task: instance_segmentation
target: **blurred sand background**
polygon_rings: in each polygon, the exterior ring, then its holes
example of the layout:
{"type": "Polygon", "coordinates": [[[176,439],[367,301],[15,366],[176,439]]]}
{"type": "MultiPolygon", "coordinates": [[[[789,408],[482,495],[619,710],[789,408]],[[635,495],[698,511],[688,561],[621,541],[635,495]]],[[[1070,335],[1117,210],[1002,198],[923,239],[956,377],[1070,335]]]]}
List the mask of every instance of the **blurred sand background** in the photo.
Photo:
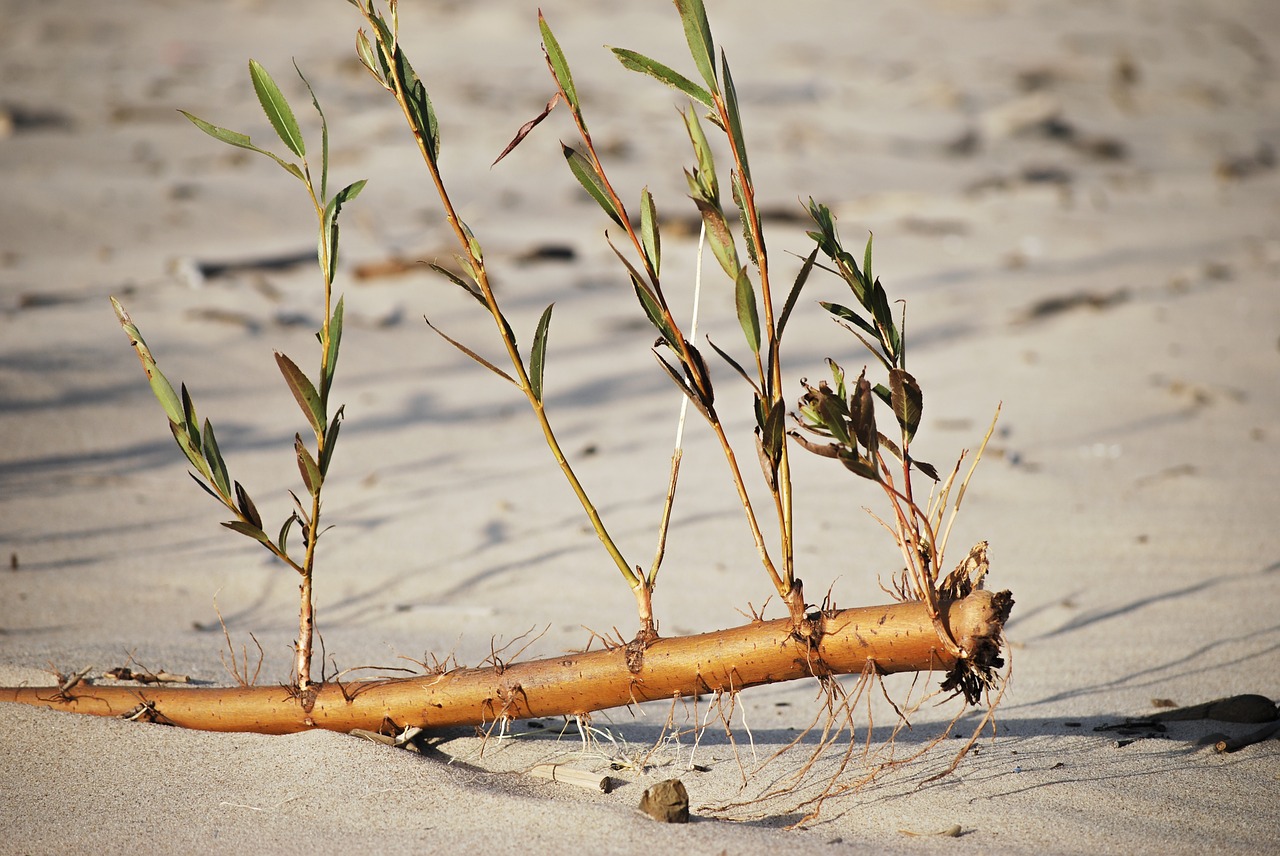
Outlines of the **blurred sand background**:
{"type": "MultiPolygon", "coordinates": [[[[731,745],[721,728],[659,745],[644,769],[609,770],[610,760],[642,757],[661,737],[669,705],[597,716],[614,739],[587,751],[555,721],[504,742],[446,733],[425,757],[330,733],[277,737],[197,733],[13,707],[0,708],[0,849],[9,852],[437,852],[467,845],[498,853],[581,852],[1272,853],[1280,846],[1280,757],[1275,740],[1222,756],[1202,744],[1210,733],[1243,734],[1254,726],[1198,720],[1123,736],[1096,727],[1236,693],[1280,697],[1280,185],[1280,9],[1268,2],[772,2],[710,2],[713,33],[732,63],[777,274],[788,282],[806,249],[799,199],[830,204],[851,247],[874,231],[877,271],[893,299],[906,299],[910,366],[926,393],[918,455],[942,467],[980,441],[998,401],[1004,412],[953,536],[952,561],[979,538],[991,541],[992,586],[1013,590],[1013,679],[999,712],[999,735],[942,780],[949,747],[827,806],[806,830],[785,798],[722,814],[707,808],[756,794],[804,761],[793,751],[743,785],[742,771],[767,758],[815,715],[813,683],[762,688],[740,696],[731,745]],[[634,810],[646,785],[675,775],[689,786],[695,823],[659,826],[634,810]],[[609,773],[620,787],[600,795],[521,774],[547,759],[609,773]],[[905,836],[959,825],[960,839],[905,836]]],[[[519,397],[427,330],[420,317],[493,354],[498,340],[472,302],[413,261],[450,259],[449,236],[396,108],[354,60],[355,11],[342,2],[0,2],[0,649],[0,685],[50,683],[50,673],[135,664],[229,684],[219,612],[237,646],[264,646],[263,681],[288,680],[297,583],[251,543],[221,531],[217,506],[193,486],[107,300],[121,297],[171,379],[186,381],[267,519],[282,520],[298,476],[288,446],[304,425],[270,357],[279,348],[309,368],[322,310],[312,264],[260,265],[314,251],[311,215],[302,188],[266,159],[220,145],[191,128],[177,108],[270,142],[245,69],[253,56],[281,81],[315,147],[318,131],[290,59],[307,73],[331,123],[334,182],[370,181],[344,213],[342,274],[348,320],[334,396],[348,415],[329,482],[316,597],[329,670],[449,656],[473,665],[511,641],[530,658],[584,646],[591,630],[633,632],[633,601],[585,523],[519,397]]],[[[556,140],[572,134],[558,114],[495,169],[488,164],[550,95],[532,2],[408,4],[402,37],[442,120],[444,172],[526,342],[544,305],[557,303],[547,372],[548,410],[623,552],[649,565],[680,399],[646,352],[652,338],[602,234],[607,223],[562,165],[556,140]]],[[[692,74],[672,4],[543,0],[615,179],[632,199],[648,184],[663,216],[665,273],[675,305],[686,305],[697,246],[681,170],[690,160],[672,92],[622,69],[601,45],[631,47],[692,74]]],[[[665,635],[738,624],[770,594],[716,448],[693,422],[656,611],[665,635]]],[[[839,606],[884,602],[878,583],[899,568],[893,544],[861,509],[880,500],[864,481],[797,453],[799,571],[812,598],[831,589],[839,606]]],[[[827,355],[858,371],[862,348],[812,303],[847,295],[828,277],[807,289],[785,356],[792,383],[822,376],[827,355]]],[[[732,295],[708,261],[703,330],[736,348],[732,295]]],[[[749,400],[722,372],[719,401],[738,437],[749,442],[749,400]]],[[[924,745],[955,708],[923,709],[898,751],[924,745]]],[[[892,713],[877,702],[877,742],[892,713]]],[[[678,708],[685,729],[706,711],[678,708]]]]}

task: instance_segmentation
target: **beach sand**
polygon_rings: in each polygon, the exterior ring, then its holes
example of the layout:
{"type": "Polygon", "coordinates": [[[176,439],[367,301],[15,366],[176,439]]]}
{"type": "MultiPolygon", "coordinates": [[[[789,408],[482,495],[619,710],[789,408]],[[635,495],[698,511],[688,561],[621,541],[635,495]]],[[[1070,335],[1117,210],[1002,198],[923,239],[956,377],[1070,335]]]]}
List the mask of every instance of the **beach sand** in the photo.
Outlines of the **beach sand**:
{"type": "MultiPolygon", "coordinates": [[[[951,536],[951,562],[981,538],[991,542],[991,588],[1012,590],[1011,678],[991,730],[949,776],[958,739],[829,801],[803,829],[800,802],[842,756],[831,749],[796,793],[756,799],[804,768],[809,742],[768,761],[821,712],[813,680],[744,691],[731,711],[691,702],[597,713],[586,745],[572,722],[517,723],[511,736],[439,733],[420,755],[340,734],[215,734],[0,705],[0,850],[13,853],[368,852],[631,853],[1273,853],[1280,849],[1280,754],[1275,740],[1219,755],[1211,735],[1241,736],[1258,726],[1197,719],[1123,733],[1098,728],[1235,693],[1280,698],[1280,174],[1279,14],[1266,2],[1128,4],[954,0],[874,7],[818,0],[807,4],[711,3],[711,28],[733,67],[776,277],[788,285],[806,252],[802,200],[831,205],[849,247],[875,233],[875,269],[893,300],[905,300],[910,367],[926,396],[916,454],[943,469],[980,442],[999,402],[1002,415],[951,536]],[[646,786],[677,776],[689,789],[693,823],[659,825],[636,810],[646,786]],[[609,775],[608,794],[527,775],[543,762],[609,775]]],[[[264,652],[260,683],[289,680],[297,581],[250,541],[221,530],[218,506],[193,485],[107,299],[125,303],[170,379],[185,383],[268,520],[283,520],[299,479],[290,444],[307,427],[274,366],[273,349],[311,368],[322,307],[311,212],[302,187],[264,158],[218,144],[189,126],[178,107],[271,145],[245,69],[250,56],[270,69],[298,111],[314,151],[319,133],[291,59],[308,74],[330,122],[334,182],[370,181],[344,212],[339,278],[347,320],[334,396],[347,416],[328,483],[316,592],[325,671],[555,655],[635,624],[634,603],[565,484],[519,394],[430,332],[421,317],[495,359],[502,352],[489,318],[417,260],[451,262],[450,236],[397,109],[353,57],[358,14],[345,3],[32,3],[2,0],[0,17],[0,560],[0,685],[48,685],[58,673],[129,665],[233,684],[222,620],[237,655],[264,652]]],[[[650,564],[680,399],[647,352],[653,337],[602,234],[608,222],[563,167],[556,140],[573,138],[562,109],[495,168],[495,155],[550,96],[533,3],[510,0],[406,11],[402,36],[440,115],[444,177],[478,239],[522,344],[554,301],[545,401],[561,440],[625,555],[650,564]]],[[[674,306],[688,307],[698,244],[681,169],[691,163],[673,92],[622,69],[601,45],[631,47],[694,75],[671,4],[541,3],[570,61],[591,129],[628,201],[648,184],[662,213],[664,272],[674,306]]],[[[771,593],[710,432],[691,419],[675,516],[654,606],[665,636],[740,625],[771,593]]],[[[797,567],[810,597],[848,606],[881,603],[901,558],[865,508],[884,510],[872,485],[796,449],[797,567]]],[[[783,356],[793,401],[830,355],[856,373],[867,353],[814,303],[852,297],[827,275],[806,289],[783,356]]],[[[729,351],[743,352],[730,289],[708,258],[701,329],[729,351]]],[[[885,757],[894,712],[876,691],[870,742],[862,710],[848,782],[885,757]]],[[[926,746],[959,708],[925,703],[891,747],[902,758],[926,746]]],[[[721,371],[717,403],[750,461],[750,392],[721,371]]],[[[939,680],[886,679],[890,697],[917,700],[939,680]]],[[[982,709],[964,714],[955,733],[972,734],[982,709]]]]}

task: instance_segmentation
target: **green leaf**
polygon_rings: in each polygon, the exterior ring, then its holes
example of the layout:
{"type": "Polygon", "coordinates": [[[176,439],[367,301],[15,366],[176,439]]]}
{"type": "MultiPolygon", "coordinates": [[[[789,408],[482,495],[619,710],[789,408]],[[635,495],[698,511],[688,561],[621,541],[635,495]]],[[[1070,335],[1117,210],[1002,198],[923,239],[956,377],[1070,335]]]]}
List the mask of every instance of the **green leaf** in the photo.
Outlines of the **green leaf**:
{"type": "MultiPolygon", "coordinates": [[[[422,82],[417,75],[404,52],[397,44],[394,49],[394,61],[399,89],[404,95],[414,129],[424,143],[424,150],[433,165],[439,158],[440,142],[438,123],[431,100],[422,82]]],[[[391,43],[390,36],[387,43],[391,43]]]]}
{"type": "Polygon", "coordinates": [[[882,344],[891,364],[896,365],[898,361],[898,353],[899,337],[885,290],[877,280],[873,285],[870,296],[871,310],[878,329],[877,335],[882,344]]]}
{"type": "Polygon", "coordinates": [[[674,332],[667,322],[659,304],[649,289],[637,278],[633,276],[632,281],[639,301],[651,323],[658,331],[665,343],[674,350],[678,350],[678,344],[674,332]]]}
{"type": "Polygon", "coordinates": [[[577,119],[581,121],[580,105],[569,68],[565,56],[545,19],[539,9],[539,24],[545,55],[550,69],[570,108],[577,119]]]}
{"type": "Polygon", "coordinates": [[[116,314],[133,347],[148,378],[153,392],[169,420],[171,424],[180,425],[184,422],[183,408],[178,396],[167,379],[160,371],[152,354],[130,316],[116,298],[112,297],[110,299],[116,314]]]}
{"type": "Polygon", "coordinates": [[[703,220],[707,228],[707,241],[717,260],[730,278],[736,280],[740,266],[733,236],[725,219],[723,211],[715,204],[696,198],[695,203],[703,215],[703,220]]]}
{"type": "Polygon", "coordinates": [[[372,3],[368,7],[370,14],[366,14],[366,19],[370,22],[376,31],[377,56],[385,79],[389,81],[392,79],[392,68],[393,64],[391,52],[397,50],[395,37],[388,26],[384,17],[372,9],[372,3]]]}
{"type": "Polygon", "coordinates": [[[213,427],[207,418],[204,423],[203,450],[205,458],[208,463],[213,482],[224,497],[231,497],[230,481],[226,465],[216,440],[213,427]]]}
{"type": "MultiPolygon", "coordinates": [[[[482,248],[469,226],[463,220],[458,220],[458,224],[465,236],[470,260],[479,263],[483,261],[483,253],[482,248]]],[[[475,265],[468,261],[468,266],[471,270],[474,279],[478,282],[480,277],[475,269],[475,265]]]]}
{"type": "Polygon", "coordinates": [[[665,65],[631,50],[619,48],[610,48],[624,67],[630,70],[648,74],[663,83],[683,93],[710,108],[714,108],[714,99],[707,90],[665,65]]]}
{"type": "Polygon", "coordinates": [[[776,338],[781,339],[784,329],[797,301],[801,291],[805,285],[815,263],[816,257],[819,250],[815,248],[806,258],[788,295],[778,319],[776,338]]]}
{"type": "Polygon", "coordinates": [[[184,116],[205,133],[222,142],[259,153],[272,159],[289,173],[302,181],[306,181],[305,175],[297,165],[286,161],[275,154],[252,144],[249,136],[213,125],[185,111],[179,110],[184,116]]]}
{"type": "Polygon", "coordinates": [[[323,478],[318,465],[302,440],[300,434],[295,434],[295,451],[301,476],[308,493],[314,497],[319,493],[323,483],[323,478]]]}
{"type": "Polygon", "coordinates": [[[903,432],[904,440],[908,443],[914,436],[921,422],[923,402],[922,392],[918,383],[910,373],[900,368],[892,368],[889,373],[889,385],[892,409],[903,432]]]}
{"type": "Polygon", "coordinates": [[[874,282],[872,271],[872,245],[873,235],[869,233],[868,238],[864,252],[864,258],[862,274],[866,282],[874,282]]]}
{"type": "Polygon", "coordinates": [[[275,358],[287,384],[312,427],[317,437],[321,436],[325,427],[324,406],[319,395],[311,381],[293,361],[281,352],[275,352],[275,358]]]}
{"type": "Polygon", "coordinates": [[[767,402],[761,401],[761,405],[769,409],[761,427],[761,441],[772,462],[776,465],[781,455],[785,432],[786,408],[780,403],[776,406],[768,408],[767,402]]]}
{"type": "Polygon", "coordinates": [[[543,312],[536,329],[531,350],[529,373],[530,390],[535,400],[541,403],[543,394],[543,380],[548,331],[554,304],[550,304],[543,312]]]}
{"type": "Polygon", "coordinates": [[[652,196],[646,186],[642,191],[640,211],[641,219],[641,239],[645,254],[654,275],[658,274],[660,269],[661,251],[660,233],[656,209],[652,196]]]}
{"type": "Polygon", "coordinates": [[[751,177],[739,111],[737,98],[728,63],[722,51],[721,55],[724,86],[724,96],[728,125],[727,129],[746,184],[751,184],[751,177]]]}
{"type": "Polygon", "coordinates": [[[749,214],[748,209],[744,201],[746,197],[741,182],[741,177],[735,169],[731,174],[731,184],[733,199],[740,213],[740,220],[742,225],[744,241],[750,262],[758,269],[760,265],[759,259],[762,255],[756,245],[755,235],[749,224],[749,214]]]}
{"type": "Polygon", "coordinates": [[[878,337],[875,327],[851,309],[844,305],[820,301],[820,305],[830,313],[840,319],[850,323],[874,337],[878,337]]]}
{"type": "Polygon", "coordinates": [[[192,472],[188,471],[188,475],[193,481],[198,486],[207,494],[227,506],[227,501],[224,497],[220,497],[210,486],[207,482],[192,472]]]}
{"type": "Polygon", "coordinates": [[[290,530],[293,524],[299,521],[296,511],[288,517],[281,528],[276,542],[281,552],[287,554],[287,541],[290,530]]]}
{"type": "Polygon", "coordinates": [[[695,112],[691,111],[682,111],[681,115],[684,120],[694,152],[697,165],[694,174],[695,178],[691,183],[691,191],[709,202],[719,205],[719,186],[712,151],[695,112]]]}
{"type": "Polygon", "coordinates": [[[242,515],[260,532],[262,528],[262,519],[249,495],[240,483],[237,480],[234,484],[234,491],[238,507],[242,515]]]}
{"type": "Polygon", "coordinates": [[[256,94],[264,112],[280,138],[289,150],[299,157],[305,157],[305,144],[295,116],[281,91],[264,67],[252,58],[249,62],[249,71],[256,94]]]}
{"type": "Polygon", "coordinates": [[[224,521],[221,525],[236,532],[249,537],[261,543],[266,544],[270,543],[268,536],[262,530],[260,526],[251,525],[239,520],[232,521],[224,521]]]}
{"type": "Polygon", "coordinates": [[[709,89],[715,91],[717,87],[713,60],[714,46],[705,9],[701,0],[675,0],[675,4],[680,15],[692,58],[709,89]]]}
{"type": "MultiPolygon", "coordinates": [[[[429,267],[436,272],[449,280],[454,284],[461,288],[474,298],[482,305],[488,307],[483,295],[479,289],[468,283],[455,273],[440,265],[435,263],[429,263],[429,267]]],[[[464,261],[459,259],[460,263],[464,261]]]]}
{"type": "Polygon", "coordinates": [[[357,54],[360,61],[381,84],[385,85],[385,78],[375,65],[375,58],[372,46],[364,30],[360,29],[357,34],[357,54]]]}
{"type": "Polygon", "coordinates": [[[324,450],[318,463],[321,475],[327,475],[328,468],[334,451],[342,422],[344,418],[344,406],[340,406],[334,415],[325,434],[324,445],[324,450]]]}
{"type": "Polygon", "coordinates": [[[368,181],[363,179],[343,187],[326,205],[322,225],[322,254],[321,259],[327,284],[332,284],[335,278],[338,253],[338,216],[344,203],[356,198],[368,181]]]}
{"type": "Polygon", "coordinates": [[[189,394],[185,384],[181,384],[181,396],[184,414],[184,420],[181,426],[185,432],[191,447],[198,456],[202,456],[202,449],[199,423],[196,413],[194,403],[189,394]]]}
{"type": "Polygon", "coordinates": [[[562,144],[563,154],[573,174],[588,193],[617,225],[626,228],[623,217],[617,209],[602,180],[589,160],[573,148],[562,144]]]}
{"type": "Polygon", "coordinates": [[[322,143],[320,199],[327,198],[327,191],[329,164],[329,138],[327,121],[312,87],[295,60],[294,65],[295,70],[307,89],[312,101],[313,106],[320,118],[322,143]]]}
{"type": "Polygon", "coordinates": [[[168,424],[175,441],[193,467],[203,476],[207,478],[210,476],[207,463],[204,459],[199,448],[192,443],[191,436],[184,425],[172,422],[168,424]]]}
{"type": "MultiPolygon", "coordinates": [[[[184,383],[182,384],[180,392],[183,409],[183,426],[199,425],[194,404],[184,383]]],[[[198,449],[199,445],[197,442],[192,444],[198,449]]]]}
{"type": "Polygon", "coordinates": [[[339,297],[328,326],[329,338],[324,360],[324,373],[320,392],[322,411],[327,412],[328,397],[335,374],[343,328],[344,310],[344,297],[339,297]]]}
{"type": "Polygon", "coordinates": [[[761,335],[756,298],[753,286],[744,265],[738,272],[736,279],[736,307],[739,322],[753,353],[758,354],[761,342],[761,335]]]}
{"type": "Polygon", "coordinates": [[[463,353],[478,363],[514,385],[519,386],[518,382],[508,374],[469,348],[452,338],[436,327],[424,315],[424,320],[432,330],[463,353]]]}
{"type": "Polygon", "coordinates": [[[759,388],[756,382],[734,358],[721,348],[708,336],[707,340],[715,352],[737,372],[757,393],[757,400],[759,400],[759,388]]]}

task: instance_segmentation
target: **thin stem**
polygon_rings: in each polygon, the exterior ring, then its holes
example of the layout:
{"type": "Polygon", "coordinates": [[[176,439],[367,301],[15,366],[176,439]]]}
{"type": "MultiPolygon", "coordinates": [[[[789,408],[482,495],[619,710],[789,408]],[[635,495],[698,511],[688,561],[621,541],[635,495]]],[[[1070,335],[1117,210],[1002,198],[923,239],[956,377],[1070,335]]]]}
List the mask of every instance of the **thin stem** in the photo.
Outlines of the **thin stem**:
{"type": "MultiPolygon", "coordinates": [[[[472,248],[472,243],[458,216],[427,143],[415,125],[401,81],[393,72],[387,80],[413,134],[443,207],[447,222],[469,260],[486,305],[500,333],[519,386],[531,405],[552,454],[587,515],[601,542],[629,585],[634,589],[638,586],[643,587],[643,580],[629,565],[610,535],[560,447],[542,404],[533,393],[525,367],[520,359],[515,340],[506,333],[507,328],[487,275],[483,260],[472,248]]],[[[380,41],[382,31],[372,23],[372,9],[361,9],[380,41]]],[[[394,42],[390,45],[384,45],[387,55],[393,57],[400,47],[394,42]]]]}
{"type": "MultiPolygon", "coordinates": [[[[764,312],[764,325],[768,335],[768,378],[756,352],[757,369],[771,408],[784,406],[782,400],[781,343],[778,337],[772,298],[767,252],[758,209],[755,202],[754,187],[744,167],[745,153],[738,149],[734,134],[726,132],[731,126],[727,108],[721,93],[715,92],[713,98],[733,157],[741,191],[742,213],[754,248],[760,274],[761,296],[764,312]]],[[[794,578],[794,529],[793,498],[788,448],[785,442],[781,445],[775,484],[770,486],[778,519],[782,554],[782,585],[778,590],[788,602],[793,614],[804,609],[802,599],[792,597],[794,578]]]]}

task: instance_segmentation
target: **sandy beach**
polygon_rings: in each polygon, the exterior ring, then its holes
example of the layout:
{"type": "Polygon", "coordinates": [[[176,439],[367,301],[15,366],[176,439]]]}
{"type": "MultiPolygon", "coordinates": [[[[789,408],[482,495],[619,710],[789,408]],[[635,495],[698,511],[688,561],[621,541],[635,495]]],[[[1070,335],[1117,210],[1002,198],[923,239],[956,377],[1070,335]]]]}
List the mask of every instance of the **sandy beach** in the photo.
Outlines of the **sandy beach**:
{"type": "MultiPolygon", "coordinates": [[[[916,455],[944,469],[980,442],[999,404],[1002,415],[952,533],[951,563],[979,539],[990,542],[991,588],[1012,590],[1011,677],[991,728],[949,775],[961,738],[826,802],[817,818],[792,830],[842,754],[783,749],[821,713],[815,680],[756,687],[715,709],[713,698],[597,712],[585,741],[575,722],[531,720],[501,737],[460,730],[428,735],[420,754],[339,733],[216,734],[0,704],[0,851],[8,853],[380,852],[605,853],[1273,853],[1280,849],[1280,742],[1219,754],[1213,745],[1260,726],[1205,718],[1114,728],[1173,708],[1249,693],[1280,700],[1280,70],[1280,13],[1268,2],[1071,3],[952,0],[886,5],[709,1],[712,31],[732,66],[774,266],[787,284],[810,249],[802,200],[829,204],[850,247],[874,233],[875,269],[893,301],[905,300],[910,369],[925,391],[916,455]],[[689,789],[692,823],[659,825],[636,809],[646,787],[673,777],[689,789]],[[609,793],[530,775],[544,763],[609,777],[609,793]]],[[[51,685],[55,675],[128,666],[225,686],[263,648],[260,684],[289,681],[298,581],[253,543],[217,526],[226,514],[193,483],[107,298],[123,301],[170,379],[185,382],[268,519],[283,520],[299,482],[292,437],[307,428],[271,356],[281,350],[311,370],[323,308],[312,213],[303,188],[268,160],[201,135],[179,109],[273,145],[245,66],[256,58],[279,80],[313,146],[320,133],[292,61],[306,73],[329,119],[334,184],[369,179],[344,213],[339,278],[347,320],[333,396],[347,416],[328,482],[315,594],[326,676],[578,651],[596,634],[635,633],[635,603],[563,480],[521,395],[433,334],[422,317],[496,361],[502,351],[490,317],[419,261],[452,263],[452,237],[397,107],[355,60],[356,11],[345,3],[198,2],[0,3],[0,617],[0,686],[51,685]]],[[[401,36],[441,118],[442,168],[522,342],[554,301],[544,400],[561,442],[623,552],[649,565],[681,398],[648,352],[654,337],[603,234],[609,222],[564,167],[558,142],[574,133],[561,109],[496,167],[493,158],[555,90],[540,53],[536,3],[412,3],[401,36]]],[[[675,92],[621,68],[604,45],[632,48],[694,74],[672,4],[543,0],[613,180],[634,200],[647,185],[658,202],[672,303],[688,307],[697,255],[696,213],[681,171],[692,162],[675,92]]],[[[675,512],[654,606],[664,636],[742,625],[772,594],[713,436],[691,418],[675,512]]],[[[902,556],[875,519],[883,496],[836,465],[795,451],[797,567],[810,598],[846,606],[882,604],[902,556]]],[[[847,286],[825,275],[806,289],[784,344],[791,401],[834,359],[856,374],[867,351],[815,304],[849,299],[847,286]]],[[[927,701],[889,745],[895,712],[878,691],[857,719],[849,782],[880,761],[924,749],[961,708],[927,701]]],[[[714,342],[741,345],[732,287],[708,258],[701,328],[714,342]]],[[[750,391],[719,363],[718,402],[732,436],[751,452],[750,391]]],[[[939,683],[889,676],[888,696],[916,701],[939,683]]],[[[986,709],[964,712],[954,732],[968,738],[986,709]]]]}

